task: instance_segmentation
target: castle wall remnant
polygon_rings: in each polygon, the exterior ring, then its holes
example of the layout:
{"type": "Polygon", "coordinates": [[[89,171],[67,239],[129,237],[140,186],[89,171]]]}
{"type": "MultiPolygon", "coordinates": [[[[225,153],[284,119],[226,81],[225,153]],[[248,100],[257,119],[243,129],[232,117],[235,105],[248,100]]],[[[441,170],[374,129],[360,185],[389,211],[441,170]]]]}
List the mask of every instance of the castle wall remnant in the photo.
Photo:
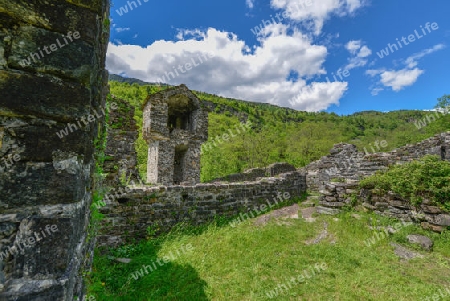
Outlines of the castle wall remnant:
{"type": "Polygon", "coordinates": [[[319,191],[324,183],[330,182],[332,178],[341,178],[355,180],[359,180],[375,173],[376,171],[388,168],[389,165],[404,163],[419,159],[428,154],[440,156],[442,160],[450,160],[450,132],[439,134],[415,144],[407,145],[394,150],[390,152],[367,154],[358,151],[354,145],[342,143],[334,145],[330,152],[330,155],[322,157],[321,159],[311,163],[302,169],[307,173],[307,179],[308,189],[312,191],[319,191]]]}
{"type": "Polygon", "coordinates": [[[399,219],[405,221],[412,221],[420,224],[425,229],[437,232],[441,232],[450,227],[450,214],[432,203],[430,200],[424,200],[421,205],[413,206],[411,202],[392,192],[380,196],[375,189],[358,189],[358,181],[348,181],[344,183],[326,183],[321,191],[322,195],[317,209],[319,213],[332,214],[339,213],[342,207],[347,206],[352,203],[350,195],[354,193],[358,194],[358,203],[352,205],[360,205],[370,211],[393,218],[399,219]]]}
{"type": "Polygon", "coordinates": [[[264,178],[257,181],[240,183],[221,183],[199,184],[192,186],[163,186],[153,187],[147,186],[129,187],[128,192],[119,199],[99,210],[105,217],[97,240],[99,246],[117,246],[133,240],[145,239],[148,234],[146,229],[151,229],[156,234],[167,232],[178,223],[185,222],[195,225],[199,225],[211,221],[218,216],[232,217],[240,213],[248,213],[253,210],[255,206],[259,208],[264,204],[271,205],[275,203],[274,198],[280,202],[279,196],[289,192],[290,200],[294,201],[306,192],[305,174],[295,171],[272,177],[264,178]]]}
{"type": "Polygon", "coordinates": [[[74,131],[67,137],[58,138],[57,133],[85,117],[104,108],[107,75],[104,66],[109,29],[109,1],[103,0],[87,1],[0,0],[0,158],[14,158],[0,169],[0,300],[74,300],[83,297],[82,271],[89,269],[94,241],[88,237],[92,185],[94,141],[103,124],[103,120],[95,120],[74,131]]]}
{"type": "Polygon", "coordinates": [[[215,179],[209,182],[217,183],[215,182],[236,182],[251,181],[255,181],[263,177],[272,177],[276,176],[280,174],[289,172],[296,171],[296,169],[293,165],[286,163],[274,163],[264,168],[254,168],[247,170],[242,173],[233,174],[220,178],[215,179]]]}
{"type": "Polygon", "coordinates": [[[138,137],[137,125],[134,118],[135,108],[126,101],[112,96],[111,100],[114,108],[110,107],[107,134],[105,153],[105,160],[103,168],[105,174],[107,175],[103,185],[111,187],[124,186],[132,181],[139,182],[140,178],[137,168],[137,153],[135,149],[135,144],[138,137]]]}
{"type": "MultiPolygon", "coordinates": [[[[119,198],[99,209],[105,216],[98,241],[100,246],[117,246],[128,242],[128,239],[145,239],[149,233],[160,234],[168,231],[178,223],[185,222],[196,225],[208,222],[218,216],[230,217],[247,212],[269,200],[280,193],[288,192],[293,199],[299,197],[308,190],[320,192],[322,196],[317,207],[319,213],[336,214],[343,207],[355,205],[350,195],[357,193],[362,206],[377,213],[405,220],[421,221],[423,227],[441,232],[450,222],[449,214],[429,204],[424,204],[419,209],[411,206],[408,201],[391,194],[384,196],[373,196],[371,191],[359,191],[358,183],[360,179],[373,174],[379,170],[386,169],[389,165],[403,163],[418,159],[428,154],[438,155],[445,160],[450,160],[450,131],[435,136],[413,145],[408,145],[387,153],[368,154],[357,151],[356,146],[349,144],[336,144],[328,155],[299,170],[287,163],[275,163],[265,168],[250,169],[240,174],[234,174],[214,180],[207,184],[186,185],[148,186],[130,186],[119,198]]],[[[146,107],[146,115],[157,116],[159,107],[162,118],[144,118],[150,125],[144,126],[147,137],[157,136],[159,132],[166,133],[161,139],[170,136],[170,121],[167,128],[167,106],[155,105],[153,109],[146,107]]],[[[180,86],[167,93],[171,95],[179,93],[180,86]]],[[[173,174],[167,173],[169,183],[173,174]]],[[[158,166],[161,170],[166,166],[158,166]]]]}
{"type": "Polygon", "coordinates": [[[189,184],[193,185],[200,182],[200,145],[208,139],[208,120],[207,113],[200,105],[200,101],[184,84],[149,96],[144,104],[143,117],[143,136],[149,146],[148,157],[147,182],[168,185],[189,184]]]}
{"type": "Polygon", "coordinates": [[[359,189],[359,180],[373,174],[379,170],[387,169],[391,165],[404,163],[419,159],[429,154],[438,156],[443,160],[450,160],[449,152],[450,148],[450,131],[436,135],[413,145],[408,145],[386,153],[377,153],[366,155],[357,151],[355,145],[345,144],[336,144],[330,154],[303,168],[307,173],[306,179],[309,190],[321,192],[318,212],[329,214],[337,214],[341,208],[351,205],[360,205],[368,210],[393,218],[420,223],[423,228],[439,232],[450,226],[450,214],[432,204],[429,200],[425,200],[421,205],[413,206],[410,202],[391,192],[384,195],[378,195],[375,190],[359,189]],[[357,195],[358,204],[352,204],[351,195],[357,195]],[[338,179],[340,182],[332,182],[338,179]]]}

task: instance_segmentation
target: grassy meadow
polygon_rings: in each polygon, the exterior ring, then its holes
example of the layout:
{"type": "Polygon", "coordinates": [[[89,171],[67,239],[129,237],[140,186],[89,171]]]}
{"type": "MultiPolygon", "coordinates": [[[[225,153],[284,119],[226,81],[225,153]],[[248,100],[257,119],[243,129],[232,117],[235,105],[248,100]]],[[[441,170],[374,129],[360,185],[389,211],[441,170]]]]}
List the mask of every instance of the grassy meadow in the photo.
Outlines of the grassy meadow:
{"type": "Polygon", "coordinates": [[[353,212],[346,212],[336,216],[317,216],[315,222],[309,223],[301,219],[270,220],[266,225],[256,226],[252,218],[232,228],[226,221],[216,222],[200,228],[188,230],[180,228],[165,236],[112,250],[97,250],[92,273],[89,277],[89,293],[95,296],[97,300],[218,300],[359,300],[422,300],[450,286],[450,230],[440,234],[426,232],[416,225],[401,227],[399,232],[368,245],[367,243],[376,233],[368,227],[395,225],[397,221],[371,214],[358,212],[360,219],[356,219],[353,212]],[[406,234],[427,234],[434,242],[434,251],[425,252],[407,243],[406,234]],[[399,259],[394,253],[391,242],[397,242],[425,256],[407,261],[399,259]],[[327,237],[316,244],[305,244],[325,230],[323,225],[327,225],[327,237]],[[153,263],[156,268],[135,280],[136,272],[153,263]],[[310,269],[317,264],[325,264],[326,268],[313,274],[310,269]],[[163,262],[163,258],[177,252],[175,260],[163,262]],[[131,258],[128,264],[117,262],[114,258],[131,258]],[[189,252],[181,252],[188,244],[191,248],[189,252]],[[300,283],[300,275],[305,275],[300,283]],[[291,278],[297,277],[296,283],[291,278]]]}

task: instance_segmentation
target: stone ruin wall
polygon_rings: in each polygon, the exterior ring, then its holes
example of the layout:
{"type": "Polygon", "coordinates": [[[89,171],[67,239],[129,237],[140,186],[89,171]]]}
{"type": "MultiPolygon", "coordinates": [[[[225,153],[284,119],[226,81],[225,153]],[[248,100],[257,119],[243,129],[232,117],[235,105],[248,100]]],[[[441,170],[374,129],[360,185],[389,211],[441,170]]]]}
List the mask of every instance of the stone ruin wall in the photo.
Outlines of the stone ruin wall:
{"type": "Polygon", "coordinates": [[[124,186],[128,183],[136,183],[141,182],[137,167],[137,153],[135,149],[135,144],[139,134],[135,119],[134,120],[135,108],[126,101],[112,96],[110,106],[105,153],[105,160],[103,168],[104,173],[107,174],[104,184],[111,187],[124,186]]]}
{"type": "Polygon", "coordinates": [[[390,152],[366,154],[358,151],[354,145],[341,143],[335,145],[328,156],[325,156],[318,160],[301,169],[307,173],[307,181],[308,189],[312,191],[319,191],[324,184],[330,182],[331,179],[338,178],[357,180],[373,174],[379,170],[386,169],[389,165],[408,162],[419,159],[428,154],[436,155],[445,160],[450,160],[450,132],[439,134],[415,144],[402,147],[394,150],[390,152]]]}
{"type": "MultiPolygon", "coordinates": [[[[186,221],[198,225],[212,220],[215,215],[232,216],[250,209],[252,205],[244,206],[244,200],[250,200],[250,204],[258,204],[260,199],[269,198],[278,192],[289,191],[292,196],[301,196],[306,190],[320,192],[322,196],[318,205],[318,212],[326,214],[337,214],[343,207],[352,205],[350,194],[359,193],[358,183],[360,178],[368,176],[392,164],[408,162],[422,157],[427,154],[436,154],[449,161],[450,132],[440,134],[413,145],[409,145],[387,153],[378,153],[366,155],[358,151],[354,145],[346,144],[336,144],[328,155],[299,170],[287,163],[275,163],[265,168],[258,168],[216,179],[207,184],[188,186],[132,187],[118,200],[100,210],[106,216],[100,238],[100,245],[116,246],[125,243],[128,236],[142,239],[146,237],[146,230],[149,226],[158,233],[168,232],[177,222],[186,221]],[[337,178],[342,179],[345,183],[330,182],[337,178]]],[[[378,196],[369,191],[362,190],[360,205],[369,210],[392,217],[410,221],[420,222],[424,228],[439,231],[448,226],[450,216],[438,208],[425,203],[419,208],[414,208],[406,201],[394,195],[378,196]]]]}
{"type": "Polygon", "coordinates": [[[385,195],[378,195],[375,190],[359,189],[358,184],[360,179],[373,174],[379,170],[385,169],[390,165],[404,163],[419,159],[428,154],[440,156],[444,160],[450,161],[450,132],[442,133],[413,145],[408,145],[387,153],[377,153],[365,155],[357,151],[355,145],[343,144],[338,144],[331,150],[331,154],[307,166],[304,170],[308,171],[307,177],[308,189],[322,193],[319,203],[318,212],[328,214],[336,214],[344,207],[352,205],[351,194],[357,194],[359,203],[353,205],[360,205],[367,210],[390,217],[418,223],[425,229],[440,232],[450,226],[450,214],[433,205],[430,201],[426,200],[419,206],[413,206],[410,202],[391,192],[385,195]],[[332,182],[338,180],[344,182],[332,182]]]}
{"type": "Polygon", "coordinates": [[[122,195],[121,198],[100,209],[101,213],[105,215],[102,225],[101,232],[97,239],[99,246],[117,246],[135,239],[139,240],[147,238],[147,228],[150,227],[157,234],[167,232],[178,223],[185,222],[195,225],[199,225],[211,221],[217,216],[225,216],[230,217],[253,210],[254,206],[259,206],[269,200],[271,204],[274,204],[273,198],[280,193],[290,193],[290,201],[301,196],[306,192],[305,175],[297,171],[281,174],[277,177],[264,178],[258,181],[241,183],[221,183],[199,184],[192,186],[165,186],[153,187],[149,186],[131,187],[127,193],[122,195]]]}
{"type": "MultiPolygon", "coordinates": [[[[98,246],[117,246],[136,239],[138,240],[147,238],[147,228],[155,229],[155,235],[167,232],[179,222],[187,222],[194,225],[200,225],[211,221],[217,216],[231,217],[240,213],[245,213],[257,206],[264,203],[266,199],[271,201],[279,193],[289,193],[292,200],[301,196],[306,192],[306,180],[305,175],[297,171],[295,167],[286,163],[275,163],[265,168],[255,168],[242,173],[215,180],[211,183],[187,186],[183,185],[153,186],[131,186],[126,189],[126,193],[120,193],[110,201],[106,202],[100,206],[100,211],[105,217],[102,223],[100,234],[97,238],[98,246]]],[[[135,156],[135,150],[131,148],[137,138],[137,134],[132,135],[132,128],[126,128],[121,131],[111,131],[108,136],[107,147],[107,154],[111,145],[111,151],[122,146],[114,147],[118,142],[127,142],[130,146],[128,155],[135,156]]],[[[117,120],[131,120],[133,107],[129,106],[130,110],[118,110],[110,114],[110,126],[117,120]]],[[[166,107],[157,105],[152,117],[156,115],[161,118],[155,118],[151,121],[161,125],[161,129],[166,129],[166,107]]],[[[105,166],[117,166],[128,153],[124,149],[105,161],[105,166]]],[[[174,141],[157,141],[160,145],[164,143],[176,143],[181,140],[176,135],[174,141]]],[[[111,185],[114,193],[121,184],[113,181],[111,185]]],[[[160,155],[166,157],[175,155],[172,151],[160,155]]],[[[128,175],[136,169],[132,166],[128,166],[128,175]]],[[[150,108],[146,107],[144,114],[150,114],[150,108]]],[[[114,173],[115,179],[118,173],[114,173]]],[[[105,172],[112,169],[109,167],[105,172]]],[[[175,131],[171,134],[177,135],[175,131]]],[[[201,126],[206,127],[207,123],[201,126]]]]}
{"type": "Polygon", "coordinates": [[[286,163],[274,163],[265,168],[254,168],[247,170],[242,173],[231,174],[227,176],[210,181],[211,183],[222,182],[234,182],[255,181],[260,178],[267,177],[272,177],[276,176],[280,174],[289,172],[296,171],[296,169],[293,165],[286,163]]]}
{"type": "Polygon", "coordinates": [[[158,183],[165,185],[182,184],[180,183],[193,185],[200,182],[200,146],[207,140],[208,134],[208,120],[207,113],[202,107],[197,97],[184,85],[180,85],[157,93],[149,96],[144,106],[143,117],[143,136],[149,146],[148,159],[147,182],[155,184],[158,183]],[[188,123],[188,129],[177,128],[169,129],[169,110],[179,106],[177,109],[183,108],[182,102],[188,102],[190,106],[194,106],[187,116],[183,116],[183,121],[188,123]],[[176,176],[177,170],[183,170],[183,175],[176,176]],[[178,159],[176,153],[185,154],[178,159]]]}
{"type": "Polygon", "coordinates": [[[358,181],[350,181],[347,183],[326,183],[320,191],[322,195],[319,202],[317,209],[319,213],[330,214],[338,214],[343,207],[353,205],[360,206],[366,210],[390,217],[406,221],[410,221],[421,224],[422,228],[437,232],[441,232],[450,226],[450,216],[449,212],[444,211],[438,207],[433,205],[429,200],[425,200],[420,206],[413,206],[409,200],[406,200],[392,192],[382,195],[377,194],[375,189],[371,190],[367,189],[358,189],[358,181]],[[358,203],[352,205],[351,194],[356,194],[358,197],[358,203]]]}
{"type": "MultiPolygon", "coordinates": [[[[84,287],[80,272],[90,268],[94,240],[88,238],[89,210],[92,198],[93,144],[104,121],[100,118],[60,140],[56,135],[70,123],[75,124],[79,119],[104,108],[107,75],[104,66],[109,27],[104,21],[109,14],[109,1],[50,1],[0,0],[0,85],[3,93],[0,103],[0,158],[4,158],[0,176],[0,189],[2,196],[0,203],[0,250],[3,254],[14,244],[27,241],[48,227],[57,229],[30,248],[21,249],[13,256],[5,255],[0,262],[0,300],[72,300],[83,295],[84,287]],[[80,38],[62,48],[27,65],[22,62],[39,48],[53,43],[69,32],[79,32],[80,38]]],[[[275,178],[266,178],[255,182],[162,187],[136,187],[112,205],[101,208],[106,217],[99,240],[103,245],[120,243],[133,236],[145,238],[148,225],[160,233],[178,222],[189,220],[199,224],[211,219],[218,214],[229,216],[237,214],[274,197],[279,192],[289,192],[292,197],[301,195],[309,185],[313,190],[323,186],[336,196],[336,203],[342,191],[350,192],[355,187],[324,186],[331,176],[324,171],[347,158],[339,158],[339,151],[307,167],[308,177],[298,171],[283,174],[275,178]]],[[[358,175],[366,175],[395,162],[406,162],[430,153],[450,158],[449,133],[443,133],[414,146],[407,146],[390,153],[372,155],[358,161],[353,168],[358,175]]],[[[376,210],[391,213],[406,206],[401,201],[372,198],[366,203],[376,210]]],[[[432,227],[449,225],[449,217],[431,206],[421,208],[426,213],[425,222],[432,227]]],[[[337,176],[352,178],[346,167],[338,169],[337,176]]]]}
{"type": "Polygon", "coordinates": [[[92,185],[94,141],[104,121],[99,118],[78,130],[74,130],[78,119],[100,111],[104,106],[107,75],[104,68],[106,49],[109,38],[109,25],[103,25],[109,14],[109,1],[102,0],[58,1],[0,0],[0,99],[0,246],[0,300],[58,300],[65,301],[83,297],[84,284],[81,275],[83,270],[89,270],[94,240],[88,237],[92,185]],[[64,47],[38,58],[38,48],[55,44],[58,39],[64,47]],[[71,122],[73,131],[61,139],[55,134],[65,128],[71,122]],[[71,32],[73,41],[66,37],[71,32]],[[30,64],[23,63],[23,59],[28,59],[30,64]],[[6,166],[3,159],[9,162],[6,166]],[[68,42],[64,42],[63,34],[68,42]]]}

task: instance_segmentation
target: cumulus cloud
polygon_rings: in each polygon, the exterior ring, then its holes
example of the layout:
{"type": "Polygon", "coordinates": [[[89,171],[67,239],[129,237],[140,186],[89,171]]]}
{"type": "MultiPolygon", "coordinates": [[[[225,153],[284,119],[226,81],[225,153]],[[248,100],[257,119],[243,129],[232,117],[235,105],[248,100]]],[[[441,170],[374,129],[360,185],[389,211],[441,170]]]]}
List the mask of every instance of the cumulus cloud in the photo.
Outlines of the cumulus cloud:
{"type": "Polygon", "coordinates": [[[232,33],[211,28],[204,31],[199,30],[179,31],[178,41],[157,41],[145,47],[134,45],[109,45],[106,62],[108,70],[112,73],[121,74],[151,82],[156,82],[163,77],[167,83],[174,85],[184,83],[193,89],[230,97],[291,107],[300,110],[316,111],[325,109],[332,104],[337,104],[347,88],[347,83],[339,82],[314,82],[307,84],[303,78],[310,78],[327,73],[322,67],[328,52],[325,46],[313,45],[310,39],[298,30],[282,24],[273,24],[264,28],[264,33],[259,36],[260,45],[251,47],[232,33]],[[294,82],[285,79],[292,73],[298,74],[298,80],[294,82]]]}
{"type": "Polygon", "coordinates": [[[319,111],[323,109],[323,103],[325,99],[327,107],[333,104],[339,105],[339,99],[343,96],[345,91],[347,90],[348,84],[347,82],[321,82],[319,83],[315,82],[310,85],[301,87],[299,94],[290,100],[291,107],[295,107],[299,104],[305,107],[305,111],[319,111]]]}
{"type": "MultiPolygon", "coordinates": [[[[401,90],[405,87],[413,85],[417,80],[420,75],[424,73],[424,71],[417,68],[410,70],[406,69],[402,69],[397,71],[393,70],[377,72],[370,72],[374,75],[379,74],[380,76],[380,82],[386,87],[391,87],[393,91],[397,92],[401,90]]],[[[381,88],[375,88],[374,91],[377,91],[381,88]]]]}
{"type": "Polygon", "coordinates": [[[352,56],[348,59],[349,63],[342,69],[345,69],[350,70],[358,67],[362,67],[366,65],[368,61],[367,57],[369,57],[372,53],[372,51],[366,46],[362,44],[364,43],[360,40],[352,40],[354,41],[349,41],[346,45],[346,49],[349,51],[352,56]]]}
{"type": "Polygon", "coordinates": [[[366,5],[366,0],[271,0],[271,7],[278,9],[285,10],[291,20],[302,23],[309,29],[313,31],[317,36],[321,32],[325,21],[333,15],[344,16],[352,14],[360,8],[366,5]]]}
{"type": "Polygon", "coordinates": [[[372,95],[377,95],[380,91],[384,90],[382,86],[392,88],[392,90],[396,92],[400,91],[406,87],[413,85],[418,79],[425,71],[417,67],[420,59],[427,55],[437,51],[445,48],[444,44],[438,44],[431,48],[426,49],[407,58],[403,63],[405,67],[399,70],[389,70],[383,69],[367,70],[366,73],[369,76],[377,78],[378,82],[372,89],[372,95]]]}
{"type": "Polygon", "coordinates": [[[248,8],[253,9],[254,5],[254,0],[246,0],[246,4],[248,8]]]}

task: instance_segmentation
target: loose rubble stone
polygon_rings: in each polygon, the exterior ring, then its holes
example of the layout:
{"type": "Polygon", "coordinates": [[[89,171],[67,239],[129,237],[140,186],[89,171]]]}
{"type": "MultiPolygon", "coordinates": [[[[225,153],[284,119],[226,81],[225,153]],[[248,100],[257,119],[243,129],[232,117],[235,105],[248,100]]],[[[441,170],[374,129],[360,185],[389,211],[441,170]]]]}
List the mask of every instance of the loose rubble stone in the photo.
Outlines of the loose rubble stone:
{"type": "Polygon", "coordinates": [[[415,258],[423,258],[425,257],[421,254],[408,249],[398,244],[394,243],[390,243],[390,245],[394,247],[394,253],[400,258],[405,260],[409,260],[415,258]]]}
{"type": "Polygon", "coordinates": [[[321,214],[325,214],[332,215],[339,214],[340,212],[341,211],[337,209],[333,209],[321,206],[317,206],[317,213],[321,214]]]}
{"type": "Polygon", "coordinates": [[[424,250],[431,251],[433,247],[433,241],[429,238],[425,236],[421,235],[413,234],[407,236],[408,241],[413,244],[417,244],[421,246],[424,250]]]}
{"type": "Polygon", "coordinates": [[[130,263],[132,260],[128,258],[115,258],[115,261],[126,264],[130,263]]]}
{"type": "Polygon", "coordinates": [[[328,237],[328,225],[325,221],[324,224],[324,228],[321,232],[316,238],[305,241],[305,244],[309,245],[313,244],[317,244],[319,243],[328,237]]]}

